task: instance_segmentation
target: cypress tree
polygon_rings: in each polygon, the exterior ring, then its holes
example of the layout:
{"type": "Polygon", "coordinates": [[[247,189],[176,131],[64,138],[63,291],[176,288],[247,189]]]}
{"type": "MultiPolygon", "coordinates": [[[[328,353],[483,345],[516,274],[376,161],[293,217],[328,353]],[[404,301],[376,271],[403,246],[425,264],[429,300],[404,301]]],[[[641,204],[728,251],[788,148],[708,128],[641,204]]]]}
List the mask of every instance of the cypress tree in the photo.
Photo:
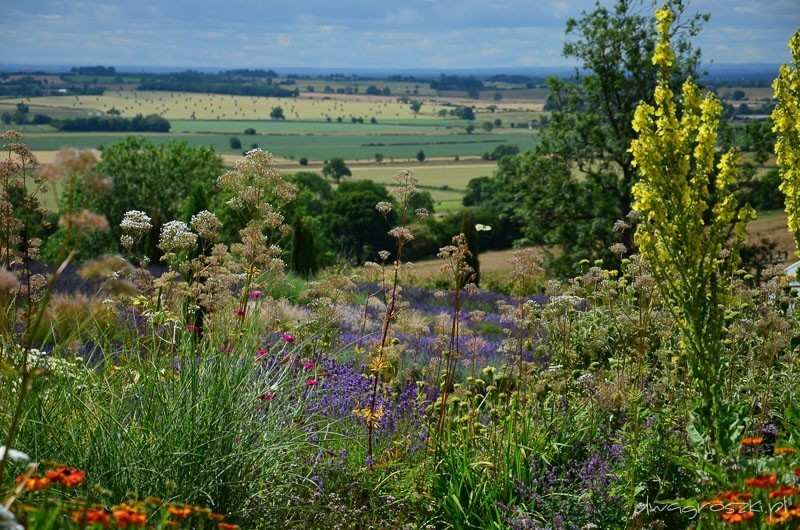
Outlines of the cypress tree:
{"type": "Polygon", "coordinates": [[[465,235],[468,249],[471,255],[466,259],[467,264],[474,270],[473,282],[476,286],[479,285],[480,271],[480,266],[478,256],[479,251],[478,246],[476,225],[474,215],[471,210],[467,210],[462,221],[461,232],[465,235]]]}

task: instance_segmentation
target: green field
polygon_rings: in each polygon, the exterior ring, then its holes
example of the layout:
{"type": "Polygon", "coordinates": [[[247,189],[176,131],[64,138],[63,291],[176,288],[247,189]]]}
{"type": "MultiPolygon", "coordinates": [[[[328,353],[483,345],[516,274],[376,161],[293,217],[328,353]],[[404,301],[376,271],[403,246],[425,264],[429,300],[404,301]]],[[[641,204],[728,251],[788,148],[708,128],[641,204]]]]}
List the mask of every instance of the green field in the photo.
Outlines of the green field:
{"type": "MultiPolygon", "coordinates": [[[[370,126],[362,125],[360,134],[329,134],[315,133],[244,135],[237,135],[242,142],[243,150],[249,149],[253,143],[281,158],[293,159],[303,157],[313,160],[324,160],[334,157],[340,157],[352,161],[373,161],[376,153],[382,154],[387,162],[416,160],[416,153],[422,149],[428,158],[479,156],[486,152],[490,152],[498,145],[505,143],[517,144],[522,150],[531,149],[535,146],[534,136],[526,133],[456,134],[369,134],[364,129],[370,126]]],[[[125,137],[126,133],[87,133],[27,132],[26,143],[33,151],[50,151],[68,147],[93,148],[112,144],[125,137]]],[[[146,133],[141,135],[156,143],[168,142],[173,139],[184,140],[191,146],[213,146],[220,154],[240,154],[230,148],[230,134],[208,133],[173,134],[146,133]]]]}
{"type": "MultiPolygon", "coordinates": [[[[525,125],[530,119],[542,117],[543,92],[539,89],[514,92],[527,98],[501,101],[463,99],[459,94],[437,95],[426,86],[396,83],[391,85],[393,96],[367,96],[363,94],[369,84],[359,83],[360,94],[323,94],[325,83],[315,87],[316,93],[304,94],[297,98],[273,98],[170,92],[140,92],[132,90],[110,90],[101,96],[53,96],[24,99],[32,114],[46,114],[57,118],[103,114],[114,107],[124,116],[157,113],[171,121],[171,133],[141,133],[152,142],[163,143],[175,139],[185,141],[192,146],[212,146],[231,166],[238,156],[255,145],[274,154],[284,172],[307,170],[320,172],[323,162],[334,157],[345,158],[355,179],[369,179],[389,185],[395,184],[392,178],[400,169],[412,168],[417,171],[422,188],[432,194],[438,213],[459,207],[467,184],[472,178],[493,175],[496,163],[480,161],[481,156],[502,144],[515,144],[522,150],[534,149],[537,138],[525,125]],[[457,105],[470,105],[476,113],[471,135],[466,129],[470,122],[444,114],[457,105]],[[409,103],[401,101],[397,97],[418,90],[417,98],[423,102],[419,113],[412,112],[409,103]],[[283,109],[285,120],[271,120],[268,115],[276,105],[283,109]],[[234,135],[242,142],[242,149],[232,150],[229,142],[234,135]],[[416,159],[419,151],[425,152],[426,161],[422,164],[416,159]],[[297,160],[306,158],[310,165],[301,167],[297,160]],[[487,121],[495,127],[489,132],[483,129],[487,121]],[[375,163],[376,155],[383,156],[383,163],[375,163]],[[256,130],[254,135],[243,134],[246,129],[256,130]]],[[[23,125],[19,128],[25,135],[25,143],[46,162],[56,150],[67,147],[94,148],[110,145],[125,137],[127,133],[81,132],[61,132],[50,126],[23,125]]],[[[14,112],[19,99],[0,99],[0,112],[14,112]]],[[[331,83],[336,89],[346,84],[331,83]]]]}

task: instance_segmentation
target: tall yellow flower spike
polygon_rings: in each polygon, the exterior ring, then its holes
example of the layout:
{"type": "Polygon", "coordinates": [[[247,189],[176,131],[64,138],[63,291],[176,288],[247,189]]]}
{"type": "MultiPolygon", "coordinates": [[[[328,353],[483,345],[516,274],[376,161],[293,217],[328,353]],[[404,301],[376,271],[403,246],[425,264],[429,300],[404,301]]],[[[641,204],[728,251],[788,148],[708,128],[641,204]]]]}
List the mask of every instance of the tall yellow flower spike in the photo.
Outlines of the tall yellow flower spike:
{"type": "Polygon", "coordinates": [[[794,232],[797,251],[800,256],[800,28],[789,42],[794,61],[793,69],[786,65],[782,66],[773,86],[778,103],[772,113],[773,129],[777,134],[775,149],[782,179],[780,188],[785,196],[785,208],[788,218],[788,226],[790,231],[794,232]]]}
{"type": "Polygon", "coordinates": [[[725,153],[716,163],[715,145],[722,106],[712,94],[704,96],[690,77],[684,82],[678,102],[669,84],[675,56],[668,39],[674,16],[667,8],[656,11],[659,38],[652,61],[659,69],[659,78],[654,94],[654,106],[641,102],[635,113],[632,125],[638,136],[631,144],[634,165],[639,169],[640,179],[633,187],[634,207],[641,215],[635,236],[641,255],[646,258],[674,320],[682,332],[681,341],[691,368],[694,384],[700,398],[698,413],[713,443],[724,427],[717,425],[719,401],[718,375],[721,369],[721,348],[724,320],[720,303],[728,288],[723,278],[736,264],[735,248],[741,243],[747,222],[754,217],[754,211],[747,206],[736,213],[736,202],[730,191],[738,173],[736,152],[725,153]],[[732,222],[735,236],[732,249],[727,247],[732,222]]]}

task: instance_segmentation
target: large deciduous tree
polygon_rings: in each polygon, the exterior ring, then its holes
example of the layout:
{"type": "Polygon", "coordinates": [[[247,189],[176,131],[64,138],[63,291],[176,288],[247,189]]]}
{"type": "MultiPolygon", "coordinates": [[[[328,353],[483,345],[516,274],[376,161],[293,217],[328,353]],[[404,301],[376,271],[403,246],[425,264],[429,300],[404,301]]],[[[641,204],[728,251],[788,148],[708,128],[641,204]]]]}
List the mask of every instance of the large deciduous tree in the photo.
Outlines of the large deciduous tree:
{"type": "Polygon", "coordinates": [[[388,230],[396,224],[396,215],[393,210],[388,212],[386,221],[376,209],[377,202],[391,203],[391,197],[383,185],[367,180],[342,183],[336,191],[333,199],[329,204],[323,217],[323,223],[329,245],[340,259],[359,263],[367,260],[376,261],[378,252],[382,250],[390,250],[395,246],[395,242],[388,234],[388,230]]]}
{"type": "MultiPolygon", "coordinates": [[[[561,259],[562,265],[574,265],[579,258],[614,258],[607,250],[614,243],[623,242],[630,250],[634,247],[630,231],[616,233],[610,229],[614,223],[628,214],[632,203],[631,188],[637,175],[629,150],[634,134],[631,124],[635,110],[640,101],[651,103],[658,78],[657,69],[653,63],[655,24],[651,3],[635,0],[618,0],[612,7],[604,7],[598,2],[594,10],[568,21],[566,31],[569,40],[564,47],[564,55],[578,60],[579,64],[571,80],[549,79],[551,123],[543,132],[537,154],[561,160],[573,170],[578,178],[571,185],[578,197],[566,193],[563,198],[570,204],[559,204],[558,209],[591,207],[587,210],[576,211],[573,222],[579,225],[573,229],[583,242],[579,245],[572,244],[574,255],[565,247],[561,259]],[[600,203],[600,209],[590,203],[600,203]]],[[[670,37],[676,53],[671,69],[670,85],[675,89],[689,76],[696,73],[701,54],[691,46],[690,38],[697,34],[707,15],[687,15],[685,0],[668,0],[664,5],[677,15],[670,37]]],[[[571,243],[560,238],[558,232],[569,233],[573,231],[557,228],[544,239],[552,243],[571,243]]],[[[537,219],[526,219],[530,223],[536,223],[537,219]]]]}
{"type": "Polygon", "coordinates": [[[194,197],[194,203],[208,202],[208,196],[216,190],[216,178],[225,171],[222,161],[212,147],[190,147],[186,142],[178,141],[157,145],[142,137],[130,136],[102,150],[102,162],[97,168],[98,172],[110,176],[114,182],[114,193],[83,198],[91,203],[93,210],[105,214],[110,224],[112,234],[118,242],[120,234],[119,224],[128,210],[143,210],[152,220],[153,227],[145,244],[145,252],[154,260],[159,254],[157,247],[159,233],[163,224],[179,217],[198,213],[185,211],[187,198],[194,197]],[[204,197],[202,201],[196,199],[200,196],[204,197]]]}

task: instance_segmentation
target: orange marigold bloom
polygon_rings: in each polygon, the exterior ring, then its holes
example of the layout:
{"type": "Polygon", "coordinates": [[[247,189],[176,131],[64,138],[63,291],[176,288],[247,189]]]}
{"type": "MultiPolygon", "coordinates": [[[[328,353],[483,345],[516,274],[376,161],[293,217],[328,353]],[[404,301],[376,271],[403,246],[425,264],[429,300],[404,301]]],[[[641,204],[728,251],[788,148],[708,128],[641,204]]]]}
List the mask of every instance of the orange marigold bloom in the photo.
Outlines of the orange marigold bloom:
{"type": "Polygon", "coordinates": [[[800,490],[787,485],[785,485],[769,493],[769,498],[772,499],[780,497],[788,497],[799,494],[800,490]]]}
{"type": "Polygon", "coordinates": [[[223,521],[225,517],[224,515],[212,512],[207,516],[212,520],[217,521],[223,521]]]}
{"type": "Polygon", "coordinates": [[[74,511],[72,518],[75,523],[81,524],[89,526],[95,524],[99,524],[106,528],[109,524],[109,514],[107,511],[100,509],[88,509],[84,511],[74,511]]]}
{"type": "Polygon", "coordinates": [[[746,446],[759,446],[763,443],[764,439],[763,437],[746,437],[748,438],[744,438],[741,442],[741,445],[746,446]]]}
{"type": "Polygon", "coordinates": [[[189,505],[185,505],[181,508],[176,506],[172,506],[168,507],[168,512],[178,517],[185,518],[193,514],[195,510],[194,506],[189,505]]]}
{"type": "Polygon", "coordinates": [[[724,521],[730,524],[736,524],[748,521],[754,518],[754,512],[750,511],[745,511],[735,510],[731,512],[720,512],[720,518],[724,521]]]}
{"type": "Polygon", "coordinates": [[[76,469],[72,469],[61,467],[59,467],[54,470],[46,470],[46,476],[53,482],[58,482],[67,487],[74,487],[80,484],[84,479],[86,472],[76,469]]]}
{"type": "Polygon", "coordinates": [[[782,447],[778,448],[774,448],[774,453],[777,455],[785,455],[796,454],[797,450],[793,448],[787,447],[782,447]]]}
{"type": "Polygon", "coordinates": [[[735,490],[729,490],[729,491],[718,493],[717,496],[720,497],[726,501],[743,501],[752,499],[752,494],[735,490]]]}
{"type": "Polygon", "coordinates": [[[776,474],[774,473],[769,476],[762,476],[745,479],[745,484],[747,487],[760,488],[765,488],[775,486],[776,482],[776,474]]]}
{"type": "Polygon", "coordinates": [[[776,513],[769,515],[765,520],[766,525],[774,525],[783,523],[789,521],[791,518],[791,513],[784,506],[774,512],[776,513]]]}
{"type": "Polygon", "coordinates": [[[235,530],[239,529],[239,526],[235,524],[220,522],[218,525],[219,530],[235,530]]]}
{"type": "Polygon", "coordinates": [[[25,487],[27,491],[35,491],[42,490],[48,488],[51,482],[49,478],[45,477],[41,477],[34,475],[27,478],[27,480],[24,475],[17,477],[17,483],[25,482],[25,487]]]}
{"type": "Polygon", "coordinates": [[[126,527],[130,525],[137,527],[143,527],[147,521],[147,517],[145,513],[140,512],[137,508],[122,502],[120,505],[112,510],[112,514],[116,521],[116,525],[119,527],[126,527]]]}

